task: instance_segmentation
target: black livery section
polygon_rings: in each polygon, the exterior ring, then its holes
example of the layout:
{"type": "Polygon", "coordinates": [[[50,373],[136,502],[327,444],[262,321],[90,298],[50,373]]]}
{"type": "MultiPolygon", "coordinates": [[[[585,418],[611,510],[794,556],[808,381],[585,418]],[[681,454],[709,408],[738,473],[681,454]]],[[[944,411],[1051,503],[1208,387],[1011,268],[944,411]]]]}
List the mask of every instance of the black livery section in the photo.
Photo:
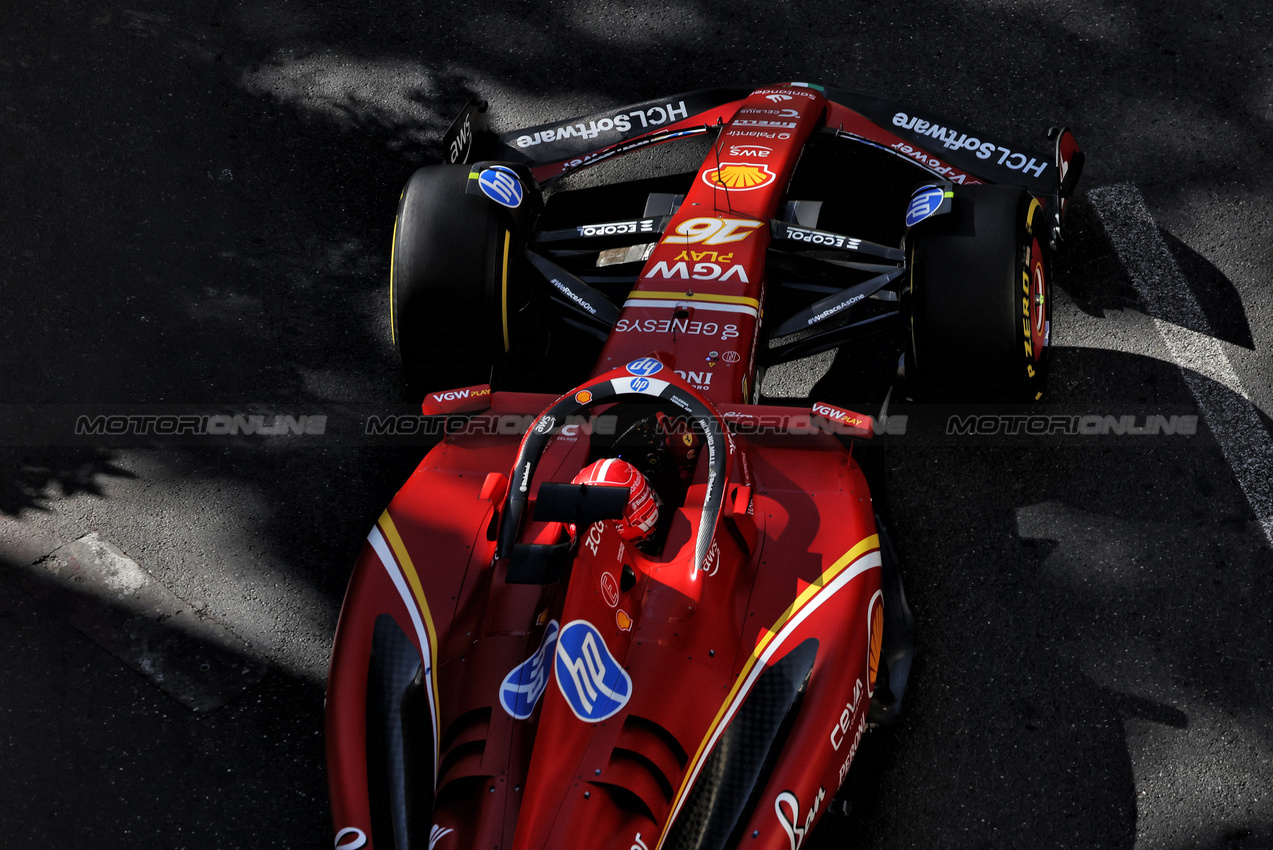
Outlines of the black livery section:
{"type": "Polygon", "coordinates": [[[432,730],[419,653],[391,616],[383,614],[376,619],[368,671],[367,722],[368,779],[371,789],[373,827],[377,836],[392,836],[394,842],[378,841],[378,848],[422,846],[427,839],[433,806],[433,749],[432,730]]]}
{"type": "Polygon", "coordinates": [[[743,846],[741,831],[755,808],[760,794],[795,722],[817,656],[818,640],[811,638],[795,647],[761,674],[751,692],[725,730],[704,764],[699,775],[670,831],[664,846],[670,850],[715,850],[743,846]]]}

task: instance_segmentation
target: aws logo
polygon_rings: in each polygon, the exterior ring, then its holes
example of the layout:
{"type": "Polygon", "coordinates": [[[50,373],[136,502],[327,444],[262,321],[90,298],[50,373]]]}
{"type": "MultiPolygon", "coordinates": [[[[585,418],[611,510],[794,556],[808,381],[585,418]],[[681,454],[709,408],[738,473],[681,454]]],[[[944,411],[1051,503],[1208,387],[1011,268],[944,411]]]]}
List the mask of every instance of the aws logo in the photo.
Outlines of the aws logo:
{"type": "Polygon", "coordinates": [[[767,165],[760,163],[738,162],[726,162],[704,172],[702,178],[709,186],[738,191],[748,191],[762,188],[774,182],[777,177],[767,165]]]}
{"type": "Polygon", "coordinates": [[[767,158],[773,153],[772,148],[764,145],[754,144],[740,144],[738,145],[732,145],[729,149],[729,155],[737,157],[762,158],[767,158]]]}

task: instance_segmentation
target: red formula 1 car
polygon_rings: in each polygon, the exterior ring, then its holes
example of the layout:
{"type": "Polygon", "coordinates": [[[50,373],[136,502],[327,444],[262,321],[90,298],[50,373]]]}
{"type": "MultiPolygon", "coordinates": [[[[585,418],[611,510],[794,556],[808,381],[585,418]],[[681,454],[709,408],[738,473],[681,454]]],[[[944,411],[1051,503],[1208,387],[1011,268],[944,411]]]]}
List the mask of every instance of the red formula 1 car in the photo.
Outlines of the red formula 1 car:
{"type": "Polygon", "coordinates": [[[327,702],[327,748],[336,848],[797,849],[817,845],[867,729],[893,721],[901,705],[915,643],[896,563],[851,446],[880,423],[836,405],[761,406],[758,390],[764,368],[892,328],[910,395],[1027,401],[1041,393],[1048,344],[1048,259],[1082,160],[1070,132],[1055,132],[1055,158],[1047,158],[876,99],[794,82],[760,89],[698,91],[495,137],[486,127],[484,107],[469,105],[444,140],[450,163],[419,169],[402,194],[394,233],[391,288],[393,334],[409,379],[425,391],[424,414],[446,414],[447,430],[373,527],[355,567],[333,647],[327,702]],[[640,150],[637,178],[588,185],[580,172],[640,150]],[[560,377],[542,358],[564,350],[581,372],[546,394],[518,391],[560,377]],[[645,149],[691,148],[691,166],[660,174],[645,149]]]}

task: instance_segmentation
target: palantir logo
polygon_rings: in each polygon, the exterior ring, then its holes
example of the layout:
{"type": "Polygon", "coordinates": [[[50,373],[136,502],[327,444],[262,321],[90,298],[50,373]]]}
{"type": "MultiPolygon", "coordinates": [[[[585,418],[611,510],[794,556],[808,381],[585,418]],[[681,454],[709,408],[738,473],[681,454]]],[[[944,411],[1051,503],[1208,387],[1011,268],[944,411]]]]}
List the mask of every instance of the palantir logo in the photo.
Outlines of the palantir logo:
{"type": "Polygon", "coordinates": [[[526,719],[530,717],[546,688],[548,673],[547,661],[554,651],[558,637],[559,627],[556,620],[551,620],[546,628],[539,648],[525,661],[512,670],[503,680],[499,693],[501,705],[515,719],[526,719]]]}
{"type": "Polygon", "coordinates": [[[588,621],[576,620],[567,624],[561,631],[556,650],[555,674],[558,686],[576,716],[586,722],[598,722],[611,717],[626,705],[632,694],[631,678],[610,653],[600,632],[588,621]]]}
{"type": "Polygon", "coordinates": [[[481,172],[478,179],[480,189],[487,197],[508,208],[517,208],[523,200],[523,191],[522,186],[514,171],[506,166],[490,166],[481,172]]]}

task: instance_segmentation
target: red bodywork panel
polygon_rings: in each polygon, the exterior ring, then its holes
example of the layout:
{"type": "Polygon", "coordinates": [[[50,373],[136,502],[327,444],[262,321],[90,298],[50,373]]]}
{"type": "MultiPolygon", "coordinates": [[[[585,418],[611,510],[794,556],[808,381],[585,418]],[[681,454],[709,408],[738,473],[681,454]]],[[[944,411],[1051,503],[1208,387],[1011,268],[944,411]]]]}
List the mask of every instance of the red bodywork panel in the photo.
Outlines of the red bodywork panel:
{"type": "MultiPolygon", "coordinates": [[[[810,410],[752,406],[769,229],[806,138],[826,121],[827,102],[816,89],[777,85],[721,110],[726,127],[640,275],[588,384],[561,397],[477,392],[425,402],[442,411],[491,405],[431,450],[376,524],[360,553],[342,611],[332,655],[326,718],[329,778],[337,848],[373,847],[377,830],[408,830],[391,812],[407,811],[413,847],[648,850],[684,841],[688,807],[701,807],[720,740],[748,743],[735,722],[769,671],[797,647],[816,647],[786,738],[773,744],[777,757],[733,830],[754,850],[796,850],[843,780],[866,721],[882,627],[881,559],[870,494],[850,452],[829,432],[748,428],[746,436],[730,436],[725,423],[751,419],[810,421],[810,410]],[[535,466],[521,463],[532,435],[500,433],[499,417],[515,413],[543,425],[547,411],[572,400],[602,413],[637,390],[639,380],[662,387],[661,401],[702,406],[719,429],[722,480],[712,479],[705,450],[673,511],[661,551],[647,553],[622,540],[606,520],[579,529],[557,581],[509,583],[511,556],[497,539],[520,492],[532,507],[544,482],[567,482],[590,461],[590,425],[554,430],[535,466]],[[368,774],[406,772],[407,803],[368,774]],[[648,356],[664,368],[649,380],[623,367],[648,356]],[[386,768],[380,750],[410,749],[399,766],[386,768]],[[395,646],[408,647],[411,670],[394,672],[395,646]]],[[[517,544],[569,543],[564,526],[534,521],[530,510],[510,530],[517,544]]]]}
{"type": "Polygon", "coordinates": [[[717,403],[744,403],[756,386],[756,354],[765,289],[765,259],[770,240],[768,222],[774,217],[803,147],[825,114],[826,102],[817,91],[799,88],[760,89],[744,101],[726,124],[665,234],[647,261],[597,364],[595,375],[657,351],[671,363],[677,374],[717,403]]]}

